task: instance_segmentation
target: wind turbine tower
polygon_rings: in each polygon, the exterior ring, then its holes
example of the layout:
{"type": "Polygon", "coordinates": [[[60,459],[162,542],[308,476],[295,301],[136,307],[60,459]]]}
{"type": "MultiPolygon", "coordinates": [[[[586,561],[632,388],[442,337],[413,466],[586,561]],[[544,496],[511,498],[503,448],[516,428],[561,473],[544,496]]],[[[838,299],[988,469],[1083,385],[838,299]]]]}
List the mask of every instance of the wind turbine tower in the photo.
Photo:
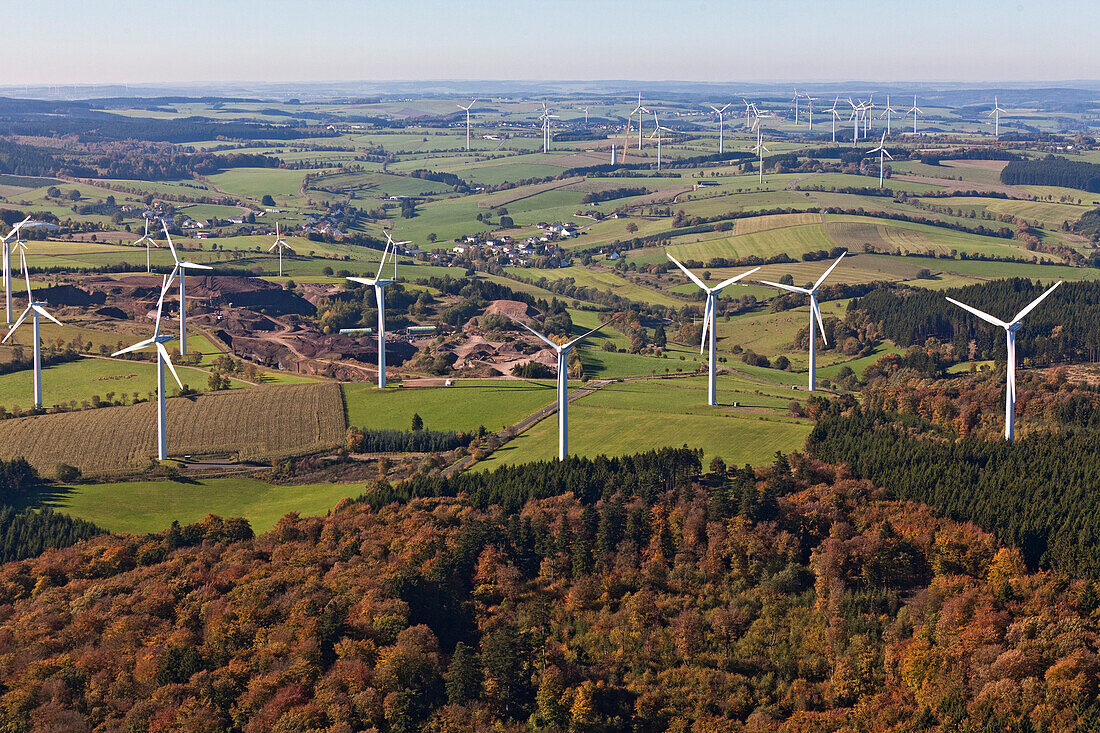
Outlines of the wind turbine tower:
{"type": "Polygon", "coordinates": [[[753,269],[728,279],[713,287],[708,287],[705,283],[671,255],[666,252],[666,256],[674,263],[698,286],[706,293],[706,303],[704,313],[700,353],[709,348],[708,397],[708,405],[717,406],[716,372],[717,368],[716,337],[716,322],[717,300],[722,290],[757,271],[759,267],[753,269]]]}
{"type": "Polygon", "coordinates": [[[999,326],[1005,329],[1007,341],[1007,373],[1005,419],[1005,439],[1012,442],[1014,438],[1015,371],[1016,367],[1016,333],[1019,329],[1023,318],[1039,305],[1043,300],[1061,284],[1059,280],[1017,314],[1010,322],[1005,322],[970,306],[948,297],[948,301],[960,307],[992,325],[999,326]]]}
{"type": "Polygon", "coordinates": [[[996,96],[994,108],[986,115],[994,118],[995,130],[995,137],[999,139],[999,121],[1001,113],[1005,113],[1005,109],[999,107],[999,103],[996,96]]]}
{"type": "Polygon", "coordinates": [[[466,150],[470,151],[470,140],[471,118],[471,107],[479,100],[473,99],[470,104],[465,107],[459,104],[456,104],[457,107],[464,110],[466,114],[466,150]]]}
{"type": "Polygon", "coordinates": [[[836,143],[836,128],[837,122],[840,118],[840,115],[836,108],[839,98],[838,96],[834,101],[834,105],[828,110],[832,117],[832,142],[836,143]]]}
{"type": "Polygon", "coordinates": [[[846,254],[845,251],[809,289],[805,288],[768,281],[760,281],[763,283],[789,292],[800,293],[810,297],[809,355],[809,366],[808,389],[812,392],[815,387],[816,353],[816,343],[815,324],[821,328],[821,337],[823,342],[827,343],[824,327],[817,298],[817,294],[821,286],[829,275],[837,266],[846,254]]]}
{"type": "Polygon", "coordinates": [[[917,106],[917,100],[914,94],[913,105],[909,110],[907,110],[906,114],[912,114],[913,118],[913,134],[916,135],[917,133],[917,116],[924,114],[917,106]]]}

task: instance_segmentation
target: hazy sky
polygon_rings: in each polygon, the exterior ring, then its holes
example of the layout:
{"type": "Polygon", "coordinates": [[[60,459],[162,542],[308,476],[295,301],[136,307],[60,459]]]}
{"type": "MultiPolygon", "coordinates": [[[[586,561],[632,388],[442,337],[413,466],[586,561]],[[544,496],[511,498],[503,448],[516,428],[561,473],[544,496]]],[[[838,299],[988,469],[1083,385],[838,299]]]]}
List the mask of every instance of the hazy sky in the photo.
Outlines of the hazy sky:
{"type": "Polygon", "coordinates": [[[1004,2],[989,0],[660,0],[294,0],[44,0],[5,4],[5,38],[0,66],[0,84],[143,82],[464,79],[624,79],[726,81],[820,80],[1062,80],[1100,77],[1100,46],[1092,37],[1100,23],[1100,2],[1093,0],[1035,0],[1004,2]]]}

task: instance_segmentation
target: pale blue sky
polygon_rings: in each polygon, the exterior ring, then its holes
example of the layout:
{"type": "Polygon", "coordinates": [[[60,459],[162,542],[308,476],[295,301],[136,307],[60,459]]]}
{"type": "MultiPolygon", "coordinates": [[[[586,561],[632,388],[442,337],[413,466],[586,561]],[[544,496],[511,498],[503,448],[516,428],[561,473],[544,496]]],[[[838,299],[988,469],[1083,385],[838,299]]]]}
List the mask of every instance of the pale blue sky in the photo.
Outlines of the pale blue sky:
{"type": "Polygon", "coordinates": [[[844,80],[982,81],[1083,79],[1100,77],[1100,46],[1090,37],[1100,25],[1100,3],[1095,0],[994,1],[898,0],[552,0],[385,0],[47,0],[4,4],[5,38],[0,67],[0,84],[453,79],[620,79],[729,81],[844,80]]]}

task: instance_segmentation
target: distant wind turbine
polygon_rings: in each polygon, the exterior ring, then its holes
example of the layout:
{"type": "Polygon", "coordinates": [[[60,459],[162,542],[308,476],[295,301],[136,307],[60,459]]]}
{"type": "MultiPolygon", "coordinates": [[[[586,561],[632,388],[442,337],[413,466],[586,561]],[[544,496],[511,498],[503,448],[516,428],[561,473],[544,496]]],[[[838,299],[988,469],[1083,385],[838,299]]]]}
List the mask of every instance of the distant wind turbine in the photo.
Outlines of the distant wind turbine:
{"type": "Polygon", "coordinates": [[[719,109],[713,105],[707,105],[718,115],[719,121],[719,153],[720,155],[724,153],[724,112],[732,105],[732,101],[719,109]]]}
{"type": "Polygon", "coordinates": [[[459,104],[455,105],[466,112],[466,150],[469,151],[470,149],[471,110],[472,106],[479,100],[473,99],[470,104],[465,107],[459,104]]]}
{"type": "Polygon", "coordinates": [[[855,104],[849,96],[848,102],[852,108],[852,114],[849,121],[854,121],[853,140],[853,145],[857,144],[859,137],[860,121],[863,108],[863,103],[861,99],[859,106],[855,104]]]}
{"type": "Polygon", "coordinates": [[[674,263],[698,286],[706,293],[706,303],[704,312],[700,354],[709,346],[708,399],[708,405],[717,406],[716,385],[717,354],[716,349],[716,322],[717,300],[722,290],[757,271],[758,267],[728,279],[713,287],[708,287],[705,283],[671,255],[666,252],[666,256],[674,263]]]}
{"type": "Polygon", "coordinates": [[[887,133],[883,132],[882,138],[879,145],[875,148],[867,151],[867,154],[879,153],[880,161],[880,166],[879,187],[883,188],[884,172],[884,159],[888,157],[893,160],[892,155],[884,148],[884,143],[887,133]]]}
{"type": "Polygon", "coordinates": [[[26,288],[28,300],[28,306],[16,321],[2,341],[4,342],[8,340],[29,315],[32,317],[33,333],[33,391],[34,407],[37,409],[42,407],[41,369],[41,342],[39,326],[39,315],[44,316],[58,325],[64,325],[45,309],[47,302],[34,300],[25,259],[25,253],[21,248],[20,253],[23,274],[26,280],[26,288]]]}
{"type": "Polygon", "coordinates": [[[995,131],[995,137],[999,139],[999,123],[1000,115],[1006,111],[999,107],[999,103],[997,98],[995,95],[995,103],[994,108],[986,114],[989,116],[994,117],[995,131]]]}
{"type": "MultiPolygon", "coordinates": [[[[642,107],[641,100],[641,95],[639,91],[638,98],[638,102],[636,107],[630,114],[628,119],[633,117],[634,114],[638,114],[638,150],[642,150],[642,126],[643,114],[648,112],[642,107]]],[[[624,163],[625,161],[625,149],[624,151],[624,163]]]]}
{"type": "Polygon", "coordinates": [[[662,126],[659,122],[655,111],[654,114],[655,128],[653,133],[648,137],[652,138],[656,137],[657,143],[657,171],[661,171],[662,157],[662,138],[661,131],[674,132],[672,129],[662,126]]]}
{"type": "Polygon", "coordinates": [[[832,117],[832,142],[836,143],[836,126],[837,122],[840,118],[840,113],[837,111],[836,106],[839,101],[839,97],[837,97],[834,102],[833,106],[828,111],[832,117]]]}
{"type": "Polygon", "coordinates": [[[901,114],[895,109],[891,107],[889,94],[887,98],[887,103],[882,114],[879,117],[879,119],[886,118],[887,126],[886,134],[889,135],[891,132],[891,120],[893,115],[901,114]]]}
{"type": "Polygon", "coordinates": [[[555,350],[557,357],[557,402],[559,427],[558,454],[559,461],[564,461],[568,453],[568,354],[576,344],[615,320],[618,316],[612,318],[580,336],[563,344],[558,344],[511,315],[506,314],[512,320],[555,350]]]}
{"type": "Polygon", "coordinates": [[[917,134],[917,116],[924,114],[917,106],[917,100],[914,94],[913,105],[906,113],[907,115],[912,114],[913,118],[913,135],[917,134]]]}
{"type": "Polygon", "coordinates": [[[289,247],[285,240],[281,236],[279,227],[280,225],[277,220],[276,225],[275,241],[268,251],[270,252],[278,248],[279,260],[279,276],[283,277],[283,250],[288,250],[293,254],[293,249],[289,247]]]}
{"type": "Polygon", "coordinates": [[[804,294],[809,296],[810,302],[809,353],[809,370],[808,387],[809,391],[813,391],[815,387],[816,355],[816,347],[815,324],[821,328],[821,337],[823,342],[827,343],[824,327],[817,298],[817,294],[821,286],[829,275],[837,266],[846,254],[845,251],[809,289],[805,288],[768,281],[760,281],[767,285],[791,292],[804,294]]]}
{"type": "Polygon", "coordinates": [[[763,144],[762,137],[762,126],[758,115],[754,121],[753,126],[757,131],[757,144],[752,150],[758,154],[759,182],[762,186],[763,178],[763,152],[772,152],[763,144]]]}
{"type": "Polygon", "coordinates": [[[149,234],[149,217],[143,217],[144,223],[144,235],[136,241],[135,245],[145,244],[147,249],[147,273],[151,273],[151,268],[150,247],[160,247],[149,234]]]}
{"type": "Polygon", "coordinates": [[[111,354],[116,357],[126,353],[133,352],[153,346],[157,354],[157,412],[158,460],[167,460],[166,408],[165,403],[165,387],[164,370],[166,365],[182,391],[183,386],[173,365],[164,344],[173,337],[160,334],[160,329],[164,300],[171,285],[171,276],[163,276],[162,287],[158,302],[154,333],[153,337],[111,354]]]}
{"type": "Polygon", "coordinates": [[[808,130],[812,132],[813,116],[813,101],[817,101],[817,99],[809,95],[804,95],[807,102],[807,110],[808,130]]]}
{"type": "Polygon", "coordinates": [[[1016,367],[1016,349],[1015,342],[1017,330],[1021,327],[1022,320],[1062,283],[1058,281],[1023,309],[1009,322],[1005,322],[970,306],[948,297],[948,301],[960,307],[992,325],[999,326],[1005,329],[1007,340],[1007,373],[1005,419],[1005,439],[1011,442],[1014,438],[1015,371],[1016,367]]]}
{"type": "Polygon", "coordinates": [[[792,100],[794,104],[794,123],[796,127],[799,122],[799,101],[800,95],[795,88],[793,99],[792,100]]]}

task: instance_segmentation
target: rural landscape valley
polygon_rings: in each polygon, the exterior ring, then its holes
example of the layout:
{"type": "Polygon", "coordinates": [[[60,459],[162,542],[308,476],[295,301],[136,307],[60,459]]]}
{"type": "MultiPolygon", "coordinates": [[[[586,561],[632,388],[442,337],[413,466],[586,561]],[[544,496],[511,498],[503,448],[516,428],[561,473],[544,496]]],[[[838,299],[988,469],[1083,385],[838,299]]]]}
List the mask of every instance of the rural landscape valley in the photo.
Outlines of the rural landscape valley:
{"type": "Polygon", "coordinates": [[[571,30],[531,47],[542,10],[490,0],[467,7],[417,0],[398,10],[327,0],[308,13],[197,0],[185,19],[126,1],[109,23],[88,8],[15,12],[20,33],[0,84],[0,732],[594,732],[1033,733],[1100,731],[1100,94],[1087,30],[1100,16],[1084,3],[874,8],[861,0],[742,9],[690,1],[673,13],[644,0],[627,17],[613,1],[574,5],[571,30]],[[789,36],[762,41],[757,10],[791,22],[789,36]],[[47,27],[57,43],[45,59],[33,44],[47,27]],[[856,29],[859,42],[821,46],[856,29]],[[879,21],[909,35],[879,36],[879,21]]]}

